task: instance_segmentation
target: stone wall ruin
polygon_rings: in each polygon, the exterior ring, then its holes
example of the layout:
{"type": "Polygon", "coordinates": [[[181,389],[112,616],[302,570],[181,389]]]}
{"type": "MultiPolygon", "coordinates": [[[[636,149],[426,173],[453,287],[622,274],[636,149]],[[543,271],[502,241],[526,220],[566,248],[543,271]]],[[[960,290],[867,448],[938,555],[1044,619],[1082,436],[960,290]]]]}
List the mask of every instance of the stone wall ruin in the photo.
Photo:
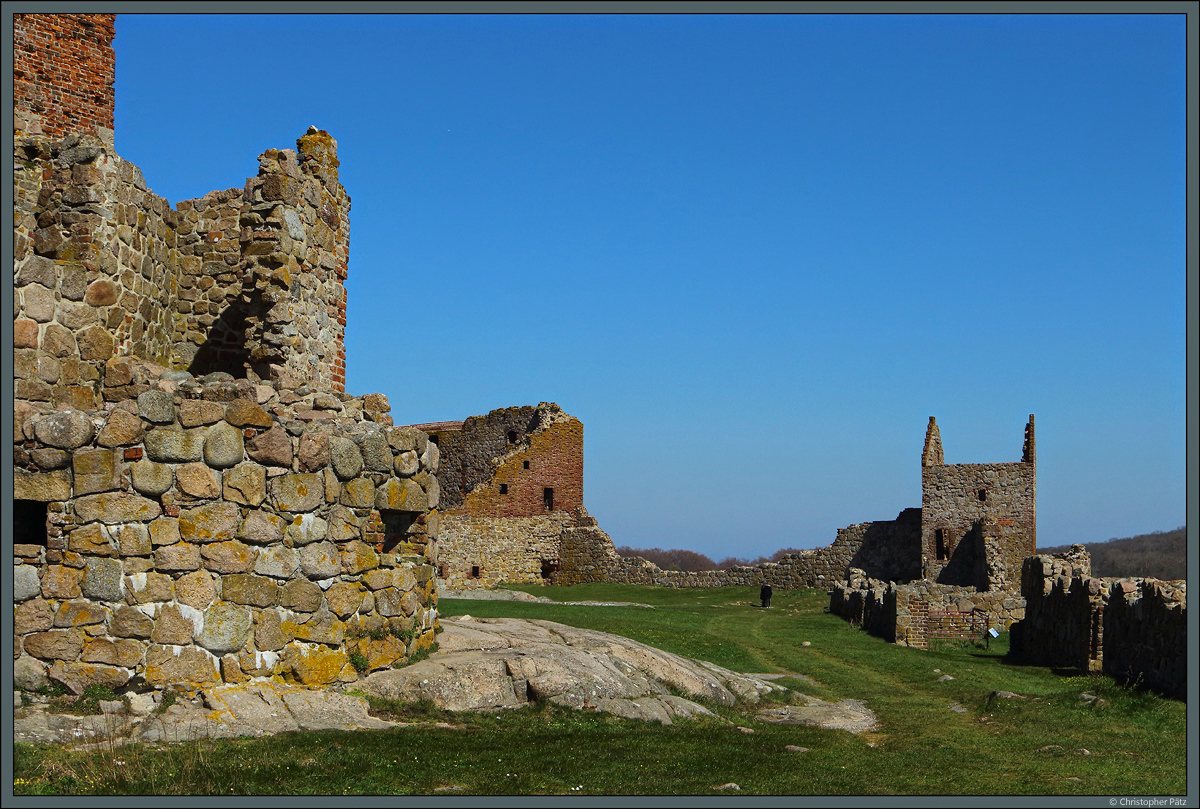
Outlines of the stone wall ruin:
{"type": "Polygon", "coordinates": [[[422,431],[393,426],[386,396],[344,393],[344,336],[349,197],[338,182],[336,144],[329,134],[311,127],[292,150],[267,150],[245,185],[172,205],[150,191],[139,169],[116,155],[111,130],[114,14],[16,14],[14,18],[15,87],[14,190],[14,655],[17,686],[36,689],[51,679],[78,693],[94,682],[122,690],[185,689],[268,676],[310,686],[346,682],[368,671],[397,664],[433,643],[437,627],[435,568],[437,563],[438,449],[422,431]]]}

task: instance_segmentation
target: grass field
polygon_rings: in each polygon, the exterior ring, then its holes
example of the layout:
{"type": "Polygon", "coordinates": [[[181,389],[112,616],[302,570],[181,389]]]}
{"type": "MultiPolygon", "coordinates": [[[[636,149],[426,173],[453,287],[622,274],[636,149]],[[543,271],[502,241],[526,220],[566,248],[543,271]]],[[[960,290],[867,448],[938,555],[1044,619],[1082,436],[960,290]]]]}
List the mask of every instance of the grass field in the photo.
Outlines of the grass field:
{"type": "Polygon", "coordinates": [[[1006,636],[991,642],[990,650],[969,645],[922,652],[884,643],[823,612],[828,598],[820,591],[776,592],[771,610],[758,609],[753,588],[686,590],[615,585],[582,585],[566,588],[527,588],[554,599],[647,602],[655,608],[578,606],[501,601],[442,600],[441,614],[541,618],[614,633],[743,672],[786,672],[811,677],[780,682],[825,700],[862,699],[880,718],[877,731],[860,735],[758,722],[750,712],[721,711],[721,720],[683,722],[667,727],[543,705],[501,714],[446,715],[420,706],[378,706],[428,720],[415,726],[385,731],[291,733],[263,739],[201,740],[155,750],[139,745],[88,754],[19,744],[13,752],[17,794],[652,794],[721,795],[721,785],[736,783],[740,794],[825,795],[958,794],[1181,795],[1186,791],[1184,703],[1116,685],[1106,677],[1072,675],[1005,663],[1006,636]],[[998,689],[1022,696],[988,699],[998,689]],[[434,727],[434,720],[453,723],[453,728],[434,727]],[[807,752],[788,752],[787,745],[808,748],[807,752]]]}

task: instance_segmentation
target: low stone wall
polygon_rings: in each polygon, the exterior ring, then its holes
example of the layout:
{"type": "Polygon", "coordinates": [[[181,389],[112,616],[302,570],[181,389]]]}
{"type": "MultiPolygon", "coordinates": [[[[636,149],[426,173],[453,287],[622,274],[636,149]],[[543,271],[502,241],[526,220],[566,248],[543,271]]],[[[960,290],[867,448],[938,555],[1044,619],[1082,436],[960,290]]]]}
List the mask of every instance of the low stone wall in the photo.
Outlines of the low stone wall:
{"type": "Polygon", "coordinates": [[[48,676],[78,693],[92,682],[119,688],[184,688],[270,675],[310,686],[354,679],[363,671],[389,666],[432,642],[436,628],[437,448],[418,429],[390,427],[386,397],[282,391],[220,373],[199,379],[134,360],[123,387],[135,395],[98,410],[57,410],[36,402],[17,402],[14,422],[15,500],[14,653],[17,685],[36,689],[48,676]]]}
{"type": "Polygon", "coordinates": [[[1040,555],[1026,559],[1022,570],[1022,592],[1028,603],[1026,619],[1013,626],[1010,653],[1014,659],[1042,665],[1101,671],[1128,682],[1138,682],[1181,699],[1186,693],[1186,583],[1142,578],[1097,578],[1090,576],[1090,561],[1083,545],[1074,545],[1069,553],[1058,556],[1040,555]]]}
{"type": "Polygon", "coordinates": [[[858,624],[872,634],[898,644],[925,649],[940,640],[979,640],[989,628],[1006,629],[1025,616],[1025,600],[1006,591],[979,591],[973,588],[941,584],[921,580],[904,585],[866,577],[861,571],[854,570],[846,581],[837,583],[830,592],[830,612],[858,624]]]}
{"type": "Polygon", "coordinates": [[[565,529],[576,524],[577,517],[566,512],[554,512],[543,516],[523,517],[472,517],[442,514],[439,518],[439,576],[444,586],[454,589],[487,588],[503,583],[544,583],[558,567],[560,537],[565,529]]]}
{"type": "Polygon", "coordinates": [[[563,533],[560,551],[560,568],[553,580],[556,585],[606,581],[676,587],[757,586],[767,582],[774,588],[784,590],[808,587],[825,588],[843,577],[853,563],[866,564],[883,575],[902,575],[919,570],[919,564],[907,560],[920,546],[920,510],[908,509],[893,521],[881,521],[857,524],[839,530],[832,545],[787,555],[776,562],[753,566],[738,566],[723,570],[693,572],[666,570],[641,557],[621,557],[608,536],[593,525],[583,525],[563,533]]]}

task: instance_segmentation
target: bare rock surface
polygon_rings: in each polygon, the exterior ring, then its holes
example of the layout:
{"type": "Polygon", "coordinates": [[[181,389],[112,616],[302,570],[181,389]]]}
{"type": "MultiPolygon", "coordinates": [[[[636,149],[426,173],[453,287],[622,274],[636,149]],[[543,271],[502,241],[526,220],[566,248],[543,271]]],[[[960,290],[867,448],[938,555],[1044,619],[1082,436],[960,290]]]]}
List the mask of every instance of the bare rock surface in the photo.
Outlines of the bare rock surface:
{"type": "Polygon", "coordinates": [[[671,694],[672,689],[730,707],[740,699],[755,701],[767,693],[787,691],[784,687],[714,665],[686,659],[625,638],[602,632],[580,629],[549,621],[504,618],[478,619],[465,616],[442,620],[443,634],[439,636],[439,651],[413,666],[370,674],[361,685],[364,690],[377,696],[406,700],[427,699],[448,710],[489,710],[519,707],[534,699],[545,699],[575,709],[598,709],[628,717],[671,723],[672,718],[711,714],[702,704],[671,694]]]}
{"type": "Polygon", "coordinates": [[[291,686],[264,680],[235,685],[223,685],[204,690],[198,699],[180,701],[160,713],[142,715],[111,712],[93,716],[76,716],[47,712],[41,703],[15,709],[14,741],[32,743],[96,743],[112,741],[174,742],[210,738],[259,737],[287,731],[335,729],[340,730],[381,729],[401,725],[369,716],[367,702],[363,698],[333,691],[291,686]]]}
{"type": "Polygon", "coordinates": [[[855,734],[869,731],[876,727],[877,721],[875,716],[862,701],[849,699],[834,703],[827,702],[810,696],[800,695],[800,704],[776,706],[760,710],[756,717],[762,721],[786,724],[797,724],[816,727],[845,730],[855,734]]]}

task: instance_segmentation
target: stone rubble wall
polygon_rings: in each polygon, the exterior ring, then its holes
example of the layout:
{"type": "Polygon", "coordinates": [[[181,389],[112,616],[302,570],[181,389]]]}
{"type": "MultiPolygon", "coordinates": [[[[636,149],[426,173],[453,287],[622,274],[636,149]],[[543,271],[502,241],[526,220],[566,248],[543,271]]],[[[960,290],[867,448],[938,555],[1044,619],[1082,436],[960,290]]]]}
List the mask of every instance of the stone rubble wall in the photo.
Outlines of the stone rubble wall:
{"type": "Polygon", "coordinates": [[[1026,619],[1013,626],[1010,649],[1014,659],[1035,664],[1101,671],[1127,682],[1139,683],[1181,699],[1186,693],[1186,582],[1139,578],[1097,578],[1090,575],[1090,558],[1082,545],[1075,545],[1066,555],[1036,555],[1025,560],[1022,576],[1022,592],[1028,603],[1026,619]]]}
{"type": "Polygon", "coordinates": [[[902,575],[914,569],[904,549],[915,551],[919,542],[920,511],[909,508],[895,520],[853,525],[838,531],[836,540],[829,546],[786,555],[777,562],[754,566],[738,566],[725,570],[693,572],[665,570],[640,557],[621,557],[608,536],[594,527],[583,526],[563,532],[560,550],[560,569],[553,579],[555,584],[610,581],[676,587],[757,586],[765,583],[782,590],[810,587],[825,588],[845,576],[847,569],[857,562],[881,572],[902,575]]]}
{"type": "Polygon", "coordinates": [[[108,143],[95,136],[68,135],[59,140],[28,136],[15,142],[15,264],[14,379],[17,398],[86,410],[101,405],[105,362],[116,356],[138,357],[201,375],[215,370],[294,387],[302,383],[333,393],[344,391],[344,339],[349,197],[337,181],[336,143],[326,133],[314,130],[298,140],[299,159],[292,150],[269,150],[261,157],[259,174],[241,189],[212,192],[199,199],[181,201],[175,209],[148,189],[138,167],[119,158],[108,143]]]}
{"type": "Polygon", "coordinates": [[[862,626],[868,632],[894,643],[924,649],[941,640],[965,641],[981,639],[988,628],[1006,629],[1025,616],[1025,600],[1014,594],[1002,591],[979,591],[972,588],[918,580],[905,584],[871,578],[860,570],[852,570],[848,580],[836,583],[830,592],[830,612],[862,626]]]}
{"type": "Polygon", "coordinates": [[[560,563],[561,536],[566,529],[575,527],[579,518],[575,513],[554,512],[549,514],[527,517],[476,517],[439,514],[439,578],[442,585],[455,589],[489,588],[504,583],[545,583],[544,565],[551,565],[556,569],[560,563]]]}
{"type": "Polygon", "coordinates": [[[128,397],[93,410],[59,409],[40,402],[17,401],[14,426],[15,500],[14,656],[18,686],[36,688],[49,677],[78,693],[91,682],[120,687],[190,688],[271,676],[310,686],[357,678],[352,658],[366,671],[390,666],[433,642],[436,629],[438,448],[419,430],[391,426],[386,397],[289,391],[216,372],[200,379],[141,360],[115,358],[128,397]]]}

